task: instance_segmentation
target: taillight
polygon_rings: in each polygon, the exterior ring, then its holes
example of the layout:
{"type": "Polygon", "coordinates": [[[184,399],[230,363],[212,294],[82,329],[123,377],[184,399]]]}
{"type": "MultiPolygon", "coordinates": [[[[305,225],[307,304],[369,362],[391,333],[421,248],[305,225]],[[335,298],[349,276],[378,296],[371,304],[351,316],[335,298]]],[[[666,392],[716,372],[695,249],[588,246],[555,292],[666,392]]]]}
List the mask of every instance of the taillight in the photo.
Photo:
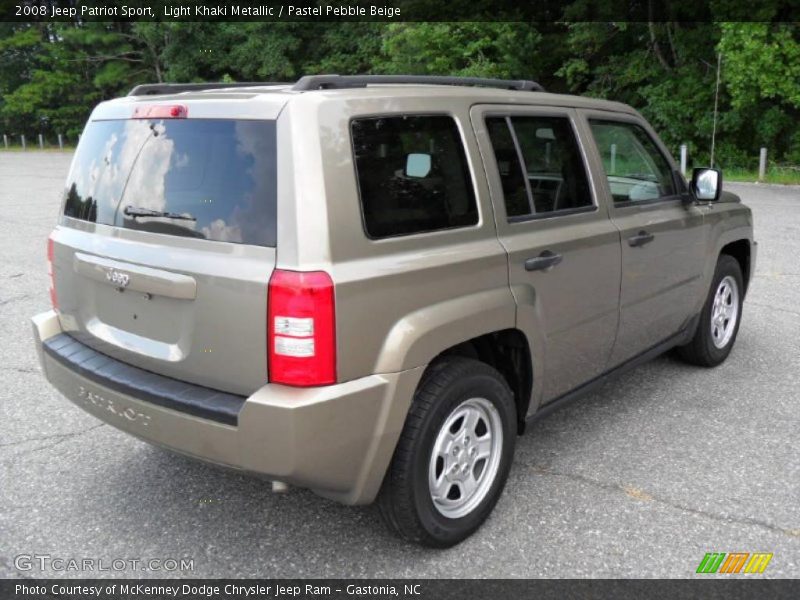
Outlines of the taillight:
{"type": "Polygon", "coordinates": [[[52,308],[56,310],[58,309],[58,303],[55,285],[54,266],[54,241],[52,235],[48,238],[47,249],[48,273],[50,281],[50,286],[49,291],[52,308]]]}
{"type": "Polygon", "coordinates": [[[187,118],[188,114],[188,108],[184,105],[142,105],[135,107],[132,119],[159,119],[182,118],[187,118]]]}
{"type": "Polygon", "coordinates": [[[334,285],[329,275],[323,271],[303,272],[275,269],[270,279],[268,290],[268,312],[267,336],[269,364],[269,378],[271,382],[297,386],[318,386],[336,383],[336,355],[334,285]]]}

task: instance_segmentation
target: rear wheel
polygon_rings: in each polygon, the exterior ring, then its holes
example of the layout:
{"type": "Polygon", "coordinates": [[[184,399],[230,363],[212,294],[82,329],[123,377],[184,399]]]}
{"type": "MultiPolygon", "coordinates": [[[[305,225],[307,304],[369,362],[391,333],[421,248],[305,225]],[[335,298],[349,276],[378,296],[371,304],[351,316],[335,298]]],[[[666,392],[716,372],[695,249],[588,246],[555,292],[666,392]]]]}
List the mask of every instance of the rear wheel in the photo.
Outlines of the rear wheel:
{"type": "Polygon", "coordinates": [[[698,327],[692,340],[684,346],[678,348],[679,355],[686,361],[697,365],[711,367],[721,364],[728,356],[734,344],[738,331],[741,318],[744,287],[740,265],[733,257],[723,254],[719,258],[710,290],[700,316],[698,327]]]}
{"type": "Polygon", "coordinates": [[[436,547],[448,547],[460,542],[476,530],[490,514],[504,487],[512,459],[516,434],[516,410],[512,393],[503,377],[492,367],[472,359],[452,356],[432,365],[425,374],[416,394],[378,500],[381,513],[388,525],[405,539],[436,547]]]}

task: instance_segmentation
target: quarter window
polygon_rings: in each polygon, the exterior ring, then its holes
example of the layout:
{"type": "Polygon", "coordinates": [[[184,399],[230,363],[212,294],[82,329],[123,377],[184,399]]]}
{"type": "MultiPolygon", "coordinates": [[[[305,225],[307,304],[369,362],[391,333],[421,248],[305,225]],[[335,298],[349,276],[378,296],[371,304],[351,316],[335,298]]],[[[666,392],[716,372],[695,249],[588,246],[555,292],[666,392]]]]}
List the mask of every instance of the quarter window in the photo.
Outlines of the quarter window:
{"type": "Polygon", "coordinates": [[[446,116],[400,116],[356,119],[352,123],[351,129],[361,202],[366,232],[372,238],[383,238],[474,225],[478,223],[478,213],[468,165],[459,131],[453,118],[446,116]]]}
{"type": "Polygon", "coordinates": [[[592,207],[593,203],[583,160],[569,120],[565,117],[492,117],[487,120],[487,126],[492,143],[502,184],[508,218],[568,212],[592,207]]]}
{"type": "Polygon", "coordinates": [[[670,165],[647,132],[641,126],[631,123],[590,120],[591,129],[601,156],[613,199],[615,203],[651,201],[673,196],[676,192],[672,169],[670,165]]]}

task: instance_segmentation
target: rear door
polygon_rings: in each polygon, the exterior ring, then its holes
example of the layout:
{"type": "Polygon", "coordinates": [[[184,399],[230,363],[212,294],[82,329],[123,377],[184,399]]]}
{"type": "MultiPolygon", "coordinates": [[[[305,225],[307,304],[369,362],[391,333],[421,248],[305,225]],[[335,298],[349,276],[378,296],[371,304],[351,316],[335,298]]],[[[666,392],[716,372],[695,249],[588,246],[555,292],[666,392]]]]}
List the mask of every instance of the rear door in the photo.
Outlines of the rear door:
{"type": "Polygon", "coordinates": [[[531,407],[555,399],[600,374],[606,367],[617,329],[620,274],[619,234],[607,215],[606,207],[598,203],[576,126],[574,110],[553,108],[481,106],[472,108],[472,120],[480,142],[492,194],[499,238],[508,253],[510,282],[517,304],[517,324],[529,338],[534,355],[534,398],[531,407]]]}
{"type": "Polygon", "coordinates": [[[702,211],[692,204],[686,204],[681,197],[684,185],[668,155],[646,123],[632,116],[601,112],[585,112],[585,116],[606,175],[602,186],[611,206],[611,218],[621,233],[622,263],[621,311],[619,331],[611,360],[613,366],[647,350],[677,333],[690,320],[702,280],[705,250],[705,237],[702,211]]]}
{"type": "Polygon", "coordinates": [[[87,125],[73,161],[65,192],[62,218],[53,236],[56,292],[62,327],[88,346],[115,358],[156,373],[234,393],[249,394],[267,381],[266,330],[267,284],[275,263],[276,227],[276,126],[274,120],[150,118],[94,120],[87,125]]]}

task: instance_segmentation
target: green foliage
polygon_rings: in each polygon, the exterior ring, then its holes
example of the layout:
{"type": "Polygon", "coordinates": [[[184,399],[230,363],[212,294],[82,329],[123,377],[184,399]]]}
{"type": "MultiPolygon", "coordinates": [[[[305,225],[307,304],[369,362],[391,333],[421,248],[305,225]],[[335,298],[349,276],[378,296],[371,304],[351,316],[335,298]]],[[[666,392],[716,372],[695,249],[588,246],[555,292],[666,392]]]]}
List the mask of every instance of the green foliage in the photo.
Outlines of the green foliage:
{"type": "Polygon", "coordinates": [[[570,91],[619,100],[640,109],[676,155],[681,143],[687,143],[691,159],[697,164],[708,164],[714,120],[714,100],[718,51],[723,55],[716,135],[715,164],[751,168],[761,146],[768,146],[771,160],[800,163],[800,144],[797,97],[800,93],[800,58],[797,27],[787,24],[748,23],[576,23],[568,25],[567,41],[570,53],[556,75],[564,78],[570,91]]]}
{"type": "MultiPolygon", "coordinates": [[[[594,2],[574,0],[567,15],[577,22],[554,24],[513,22],[327,23],[206,22],[70,23],[0,23],[0,128],[9,135],[64,134],[74,140],[96,102],[127,93],[135,84],[158,81],[291,81],[304,74],[331,72],[344,74],[365,73],[428,74],[537,79],[552,91],[603,97],[631,104],[645,115],[676,155],[681,142],[689,144],[690,160],[696,164],[708,163],[714,119],[717,52],[723,55],[716,134],[715,162],[725,167],[754,168],[760,146],[767,146],[773,162],[800,164],[800,35],[796,24],[782,23],[600,22],[594,2]]],[[[765,21],[776,16],[772,1],[760,6],[765,21]]],[[[695,5],[688,0],[671,5],[675,15],[695,5]]]]}
{"type": "Polygon", "coordinates": [[[521,23],[406,23],[389,25],[383,36],[382,52],[374,70],[386,73],[497,77],[502,78],[534,78],[536,67],[536,47],[541,35],[530,25],[521,23]]]}
{"type": "MultiPolygon", "coordinates": [[[[800,185],[800,170],[784,168],[772,167],[766,171],[765,176],[761,182],[771,184],[796,185],[800,185]]],[[[725,170],[724,175],[724,181],[751,182],[758,182],[759,180],[757,169],[743,169],[734,167],[725,170]]]]}
{"type": "Polygon", "coordinates": [[[379,23],[344,22],[332,27],[326,24],[316,24],[310,31],[311,39],[305,47],[312,51],[308,61],[301,65],[302,74],[336,73],[343,74],[363,74],[376,71],[376,57],[380,56],[382,45],[382,36],[385,26],[379,23]],[[316,44],[313,40],[320,40],[316,44]]]}
{"type": "Polygon", "coordinates": [[[725,55],[725,80],[732,97],[732,105],[736,108],[749,108],[766,99],[773,99],[794,108],[800,108],[800,32],[795,25],[783,23],[774,25],[766,23],[721,23],[722,34],[718,49],[725,55]]]}
{"type": "Polygon", "coordinates": [[[741,23],[722,23],[719,49],[723,55],[723,79],[730,98],[731,110],[750,117],[742,124],[753,145],[768,147],[777,158],[795,164],[800,164],[800,77],[800,31],[795,24],[741,23]]]}

